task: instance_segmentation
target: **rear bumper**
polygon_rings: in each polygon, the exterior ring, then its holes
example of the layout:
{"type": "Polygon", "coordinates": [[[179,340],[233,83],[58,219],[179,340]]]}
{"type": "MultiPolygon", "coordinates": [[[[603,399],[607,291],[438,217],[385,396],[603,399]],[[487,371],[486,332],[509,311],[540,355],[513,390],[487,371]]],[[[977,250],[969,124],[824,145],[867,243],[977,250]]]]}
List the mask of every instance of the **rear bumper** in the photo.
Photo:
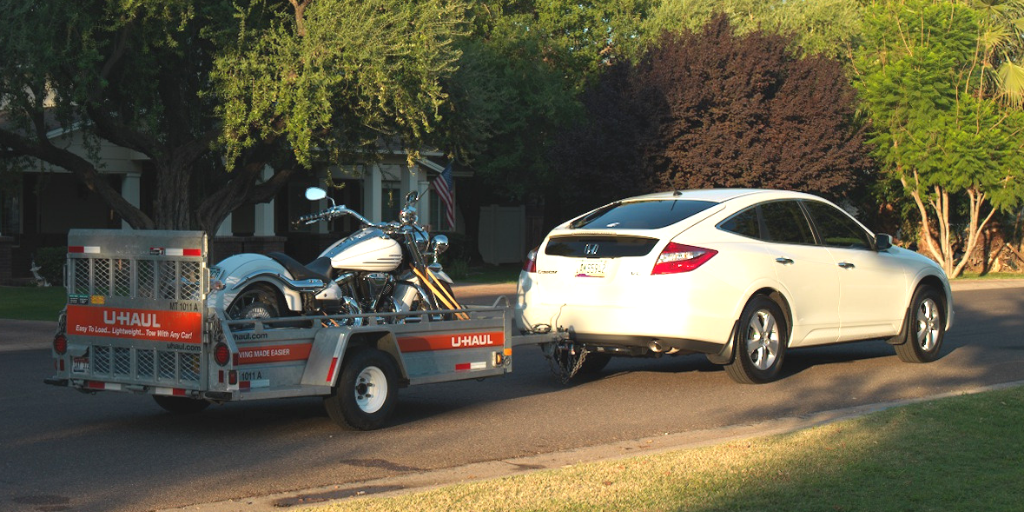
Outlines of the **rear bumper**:
{"type": "Polygon", "coordinates": [[[736,290],[737,299],[723,293],[698,297],[686,291],[695,287],[679,287],[675,283],[654,293],[650,290],[622,295],[616,304],[582,305],[555,302],[571,300],[562,289],[546,290],[542,283],[527,276],[522,276],[515,311],[515,319],[519,329],[531,331],[542,325],[548,325],[553,330],[568,330],[571,338],[581,343],[601,347],[625,347],[648,348],[657,351],[668,351],[674,349],[687,352],[718,353],[730,339],[734,323],[733,310],[742,292],[736,290]]]}

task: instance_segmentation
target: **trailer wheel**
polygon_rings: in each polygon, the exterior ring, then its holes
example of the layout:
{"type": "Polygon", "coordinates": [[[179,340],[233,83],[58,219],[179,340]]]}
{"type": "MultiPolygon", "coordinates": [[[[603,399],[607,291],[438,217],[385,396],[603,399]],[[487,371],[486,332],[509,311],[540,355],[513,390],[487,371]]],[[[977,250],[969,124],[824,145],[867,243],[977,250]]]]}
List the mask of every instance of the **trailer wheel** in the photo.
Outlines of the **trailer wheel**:
{"type": "Polygon", "coordinates": [[[208,401],[176,396],[171,396],[153,395],[153,398],[159,406],[169,412],[177,414],[192,414],[200,412],[207,408],[211,404],[208,401]]]}
{"type": "Polygon", "coordinates": [[[339,379],[331,394],[324,399],[324,405],[330,418],[340,426],[360,430],[372,430],[381,427],[394,409],[397,392],[397,379],[398,371],[390,355],[376,349],[362,348],[347,356],[339,379]]]}

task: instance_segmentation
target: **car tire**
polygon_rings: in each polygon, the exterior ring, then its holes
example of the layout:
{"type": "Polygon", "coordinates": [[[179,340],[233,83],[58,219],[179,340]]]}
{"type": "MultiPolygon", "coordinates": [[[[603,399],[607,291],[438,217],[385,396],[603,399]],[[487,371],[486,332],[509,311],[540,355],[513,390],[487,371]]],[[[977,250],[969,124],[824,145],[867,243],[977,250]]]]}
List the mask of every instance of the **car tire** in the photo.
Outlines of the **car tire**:
{"type": "Polygon", "coordinates": [[[732,363],[725,366],[728,375],[737,382],[747,384],[764,383],[772,381],[778,376],[784,357],[789,334],[788,327],[780,307],[768,297],[758,295],[752,298],[744,308],[739,319],[734,341],[735,353],[732,363]]]}
{"type": "Polygon", "coordinates": [[[169,412],[177,414],[192,414],[200,412],[206,409],[211,404],[208,401],[176,396],[153,395],[153,399],[160,407],[169,412]]]}
{"type": "Polygon", "coordinates": [[[338,381],[331,394],[324,398],[324,406],[331,419],[340,426],[358,430],[373,430],[381,427],[388,418],[395,407],[397,393],[398,371],[391,356],[377,349],[363,348],[355,351],[347,357],[338,381]]]}
{"type": "Polygon", "coordinates": [[[944,336],[946,321],[946,315],[942,295],[935,288],[928,286],[922,286],[917,289],[912,299],[905,326],[906,338],[904,342],[895,346],[896,353],[901,361],[912,363],[924,363],[933,361],[938,358],[944,336]]]}

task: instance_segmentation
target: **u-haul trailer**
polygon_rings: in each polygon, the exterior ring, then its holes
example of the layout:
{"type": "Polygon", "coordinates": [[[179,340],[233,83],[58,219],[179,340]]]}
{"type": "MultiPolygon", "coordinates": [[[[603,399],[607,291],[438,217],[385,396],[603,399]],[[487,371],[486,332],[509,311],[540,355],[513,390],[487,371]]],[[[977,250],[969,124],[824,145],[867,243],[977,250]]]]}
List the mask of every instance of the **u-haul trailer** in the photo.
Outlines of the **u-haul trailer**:
{"type": "Polygon", "coordinates": [[[151,395],[161,407],[174,412],[198,412],[212,403],[320,395],[332,420],[362,430],[379,428],[394,409],[398,387],[498,376],[511,372],[513,346],[557,341],[555,334],[512,335],[512,315],[508,306],[468,307],[455,316],[451,310],[387,314],[228,320],[215,290],[210,292],[206,234],[195,231],[148,231],[72,230],[69,234],[67,276],[68,305],[61,315],[53,346],[55,375],[45,382],[86,392],[117,391],[151,395]]]}

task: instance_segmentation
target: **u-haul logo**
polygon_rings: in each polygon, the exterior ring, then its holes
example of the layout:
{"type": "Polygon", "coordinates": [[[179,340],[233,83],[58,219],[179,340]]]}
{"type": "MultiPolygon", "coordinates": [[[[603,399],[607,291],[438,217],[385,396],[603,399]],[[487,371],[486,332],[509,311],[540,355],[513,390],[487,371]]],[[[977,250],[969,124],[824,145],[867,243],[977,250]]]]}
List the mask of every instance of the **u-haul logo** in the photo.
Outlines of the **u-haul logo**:
{"type": "Polygon", "coordinates": [[[489,347],[503,347],[505,340],[503,331],[493,331],[491,332],[481,332],[420,336],[406,336],[398,338],[400,350],[404,353],[427,351],[480,348],[489,347]]]}
{"type": "Polygon", "coordinates": [[[157,328],[161,327],[155,313],[142,313],[129,311],[107,310],[103,310],[103,322],[107,325],[114,325],[128,327],[134,326],[139,327],[152,327],[157,328]]]}

